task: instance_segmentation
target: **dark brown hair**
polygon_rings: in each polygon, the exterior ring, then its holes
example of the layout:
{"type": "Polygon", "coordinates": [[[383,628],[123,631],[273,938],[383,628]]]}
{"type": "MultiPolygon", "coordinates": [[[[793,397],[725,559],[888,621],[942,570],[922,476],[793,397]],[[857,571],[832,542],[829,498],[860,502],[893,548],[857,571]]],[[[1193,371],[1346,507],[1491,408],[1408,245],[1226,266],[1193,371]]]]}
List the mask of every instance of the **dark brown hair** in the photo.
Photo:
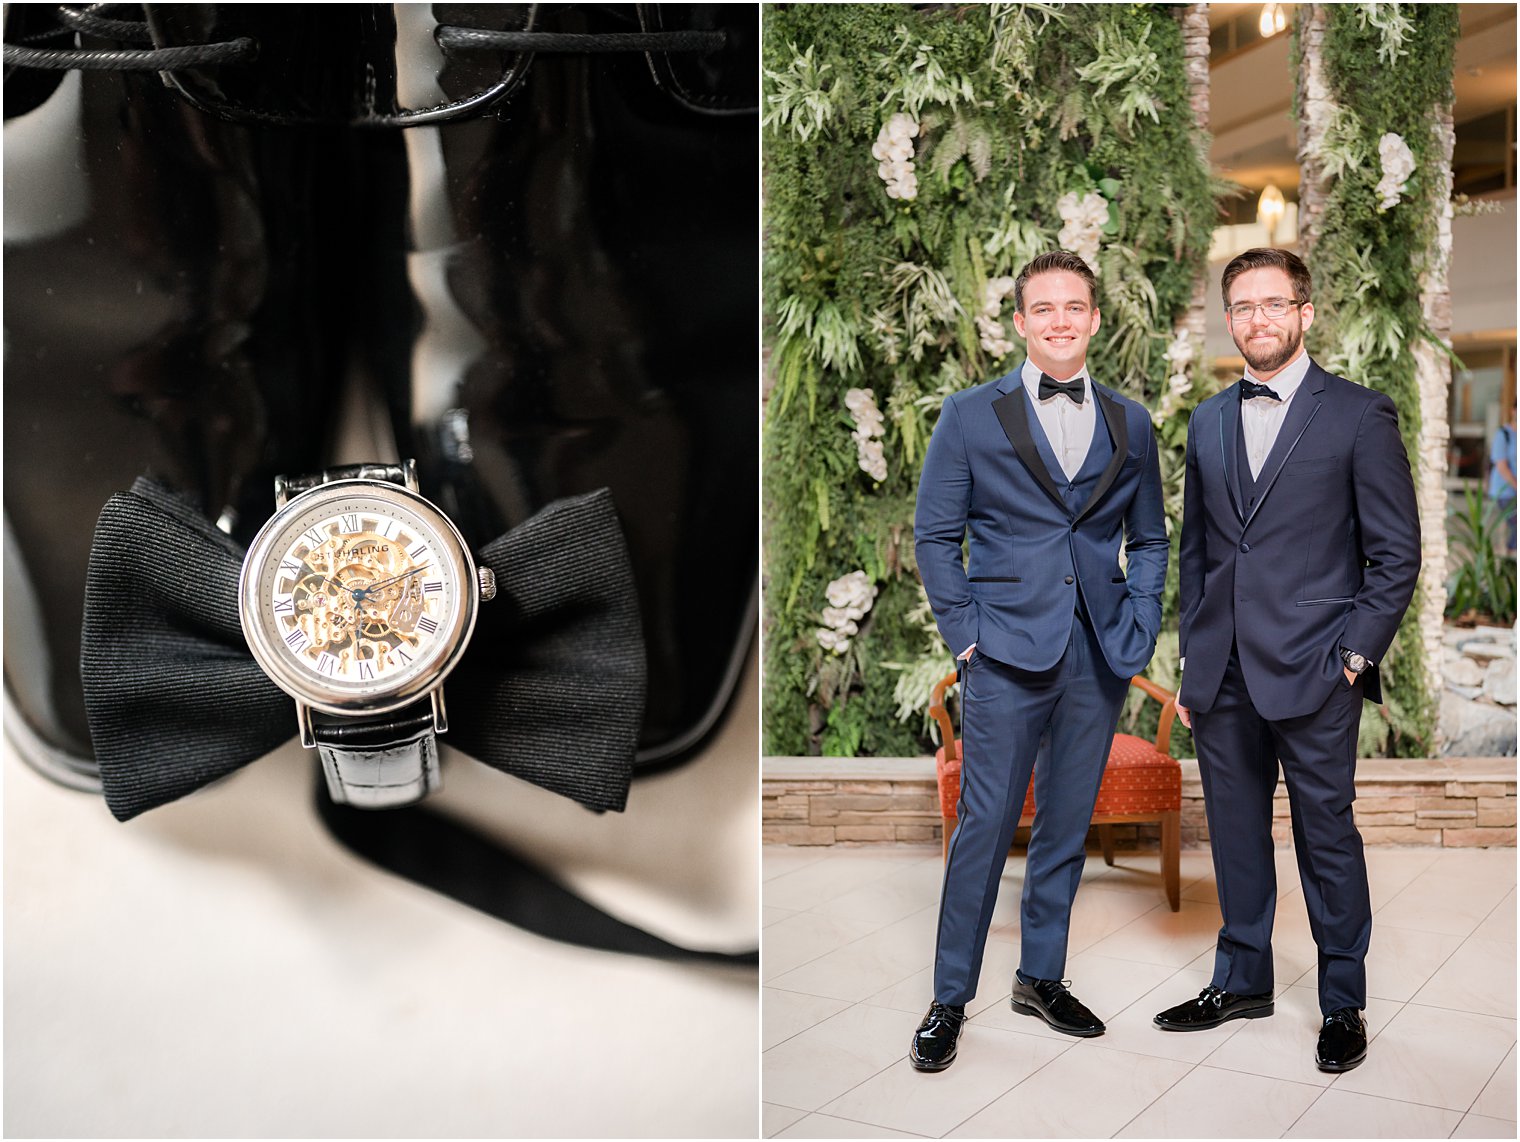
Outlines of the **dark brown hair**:
{"type": "Polygon", "coordinates": [[[1039,274],[1058,271],[1066,271],[1078,275],[1088,285],[1090,302],[1096,308],[1097,279],[1093,272],[1079,255],[1062,250],[1055,250],[1038,255],[1024,266],[1015,280],[1014,293],[1015,310],[1022,312],[1024,290],[1028,281],[1039,274]]]}
{"type": "Polygon", "coordinates": [[[1221,282],[1223,300],[1226,308],[1230,305],[1230,288],[1234,280],[1242,274],[1255,269],[1274,268],[1285,271],[1289,277],[1294,293],[1294,299],[1299,305],[1311,301],[1311,277],[1308,268],[1300,258],[1290,251],[1273,248],[1252,248],[1238,255],[1229,262],[1223,272],[1221,282]]]}

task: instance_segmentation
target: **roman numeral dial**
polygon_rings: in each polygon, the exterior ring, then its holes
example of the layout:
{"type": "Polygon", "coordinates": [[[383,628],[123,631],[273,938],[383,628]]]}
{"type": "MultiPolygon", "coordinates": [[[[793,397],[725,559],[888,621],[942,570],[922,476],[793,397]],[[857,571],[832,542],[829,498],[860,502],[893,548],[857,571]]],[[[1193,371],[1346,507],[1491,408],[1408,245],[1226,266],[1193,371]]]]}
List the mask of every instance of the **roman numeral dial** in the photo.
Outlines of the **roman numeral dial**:
{"type": "Polygon", "coordinates": [[[473,620],[476,586],[474,570],[453,526],[428,502],[398,486],[393,493],[376,488],[373,481],[320,485],[291,499],[256,538],[244,570],[244,628],[261,664],[283,688],[320,709],[347,708],[357,699],[405,692],[437,673],[441,662],[454,665],[473,620]]]}

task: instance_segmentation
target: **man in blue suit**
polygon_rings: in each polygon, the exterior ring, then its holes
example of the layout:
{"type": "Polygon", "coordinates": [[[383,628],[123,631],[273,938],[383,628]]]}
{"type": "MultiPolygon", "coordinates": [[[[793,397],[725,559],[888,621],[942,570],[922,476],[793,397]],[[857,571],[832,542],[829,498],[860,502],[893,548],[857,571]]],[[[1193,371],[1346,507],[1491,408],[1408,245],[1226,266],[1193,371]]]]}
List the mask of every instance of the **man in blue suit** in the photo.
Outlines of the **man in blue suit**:
{"type": "Polygon", "coordinates": [[[1085,838],[1128,681],[1150,661],[1158,632],[1168,551],[1157,448],[1148,413],[1141,405],[1093,382],[1086,371],[1086,349],[1100,322],[1094,275],[1078,256],[1058,251],[1034,258],[1016,278],[1014,324],[1028,346],[1028,361],[1007,375],[947,398],[926,454],[916,505],[915,533],[918,567],[939,627],[961,669],[964,762],[957,828],[948,847],[937,939],[933,1001],[910,1046],[910,1061],[917,1070],[940,1071],[953,1062],[967,1002],[973,998],[1004,861],[1033,775],[1037,810],[1028,848],[1021,911],[1021,962],[1012,985],[1012,1007],[1072,1036],[1102,1035],[1105,1025],[1062,984],[1071,908],[1085,860],[1085,838]],[[963,566],[962,543],[969,529],[969,562],[963,566]]]}
{"type": "Polygon", "coordinates": [[[1185,501],[1180,550],[1180,647],[1185,666],[1177,703],[1180,719],[1194,729],[1222,915],[1212,982],[1199,997],[1156,1015],[1157,1026],[1174,1031],[1198,1030],[1273,1013],[1272,930],[1276,899],[1271,817],[1280,761],[1288,791],[1295,851],[1318,960],[1318,988],[1323,1020],[1315,1060],[1323,1072],[1349,1071],[1366,1057],[1364,961],[1371,933],[1371,910],[1362,841],[1353,821],[1354,779],[1361,703],[1381,700],[1377,666],[1392,642],[1414,590],[1421,562],[1418,516],[1410,467],[1390,398],[1325,372],[1306,355],[1301,339],[1314,320],[1309,270],[1291,251],[1253,248],[1232,260],[1221,277],[1230,330],[1248,365],[1244,380],[1202,403],[1192,416],[1187,443],[1185,501]]]}

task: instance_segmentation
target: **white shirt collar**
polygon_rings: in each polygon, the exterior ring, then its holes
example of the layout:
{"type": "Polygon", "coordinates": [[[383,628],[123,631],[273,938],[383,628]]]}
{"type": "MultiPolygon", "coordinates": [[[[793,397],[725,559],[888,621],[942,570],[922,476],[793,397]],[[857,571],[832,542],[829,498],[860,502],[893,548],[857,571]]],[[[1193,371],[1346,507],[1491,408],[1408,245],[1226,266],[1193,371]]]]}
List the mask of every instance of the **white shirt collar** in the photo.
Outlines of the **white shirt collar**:
{"type": "Polygon", "coordinates": [[[1289,401],[1306,376],[1311,360],[1308,352],[1304,351],[1290,364],[1266,382],[1260,381],[1248,367],[1245,371],[1244,377],[1254,383],[1265,384],[1278,394],[1284,405],[1289,401]]]}
{"type": "MultiPolygon", "coordinates": [[[[1039,382],[1043,371],[1030,360],[1026,359],[1021,369],[1021,380],[1027,391],[1031,402],[1039,403],[1039,382]]],[[[1081,378],[1084,386],[1084,402],[1089,403],[1093,400],[1092,383],[1085,364],[1075,375],[1067,380],[1081,378]]]]}

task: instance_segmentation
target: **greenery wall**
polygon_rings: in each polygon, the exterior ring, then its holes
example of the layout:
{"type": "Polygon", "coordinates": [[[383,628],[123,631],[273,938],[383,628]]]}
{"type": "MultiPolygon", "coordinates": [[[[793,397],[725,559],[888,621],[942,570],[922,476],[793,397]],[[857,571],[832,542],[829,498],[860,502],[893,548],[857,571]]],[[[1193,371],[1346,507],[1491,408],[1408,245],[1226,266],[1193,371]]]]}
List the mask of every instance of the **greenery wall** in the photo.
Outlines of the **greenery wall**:
{"type": "MultiPolygon", "coordinates": [[[[1413,346],[1419,338],[1434,339],[1421,313],[1420,276],[1435,245],[1437,216],[1445,204],[1445,190],[1438,173],[1445,160],[1436,153],[1435,109],[1449,99],[1459,19],[1455,5],[1380,4],[1329,5],[1323,48],[1326,75],[1337,110],[1321,151],[1335,180],[1325,203],[1321,232],[1310,259],[1315,281],[1316,321],[1308,336],[1310,351],[1333,372],[1389,394],[1398,409],[1401,431],[1416,472],[1421,416],[1413,346]]],[[[1418,594],[1381,669],[1388,715],[1385,725],[1369,707],[1360,746],[1364,755],[1424,756],[1428,753],[1438,707],[1427,689],[1418,594]]]]}
{"type": "MultiPolygon", "coordinates": [[[[1033,254],[1058,246],[1081,253],[1098,272],[1104,324],[1089,357],[1094,376],[1151,406],[1160,438],[1169,517],[1180,521],[1181,459],[1188,413],[1213,387],[1196,369],[1203,347],[1173,335],[1204,265],[1218,187],[1211,185],[1187,98],[1176,6],[1003,4],[918,10],[892,5],[772,6],[765,21],[766,285],[773,385],[766,408],[766,749],[774,754],[917,754],[927,742],[926,694],[950,663],[914,574],[912,508],[923,450],[945,395],[1009,371],[1023,355],[1008,312],[1010,277],[1033,254]]],[[[1412,457],[1421,425],[1412,343],[1426,336],[1418,285],[1441,206],[1433,111],[1448,94],[1459,18],[1453,5],[1330,5],[1323,59],[1337,109],[1323,148],[1334,176],[1313,258],[1318,313],[1309,348],[1331,370],[1392,395],[1412,457]]],[[[1425,754],[1437,710],[1426,687],[1416,601],[1383,667],[1388,712],[1364,720],[1363,753],[1425,754]]],[[[1164,632],[1150,675],[1171,684],[1176,663],[1175,557],[1169,575],[1164,632]]]]}
{"type": "MultiPolygon", "coordinates": [[[[773,386],[766,407],[766,749],[773,754],[918,755],[928,738],[922,713],[931,683],[951,667],[915,575],[912,535],[913,500],[924,449],[945,395],[1010,371],[1024,355],[1011,323],[1008,280],[1032,255],[1060,246],[1082,253],[1098,271],[1103,325],[1088,359],[1093,377],[1150,405],[1158,426],[1170,519],[1179,522],[1186,415],[1213,387],[1194,371],[1204,347],[1173,335],[1204,266],[1217,208],[1188,99],[1177,8],[1146,5],[975,5],[915,10],[897,5],[771,6],[764,19],[766,276],[773,386]]],[[[1175,549],[1162,640],[1151,676],[1172,681],[1176,656],[1175,549]]]]}

